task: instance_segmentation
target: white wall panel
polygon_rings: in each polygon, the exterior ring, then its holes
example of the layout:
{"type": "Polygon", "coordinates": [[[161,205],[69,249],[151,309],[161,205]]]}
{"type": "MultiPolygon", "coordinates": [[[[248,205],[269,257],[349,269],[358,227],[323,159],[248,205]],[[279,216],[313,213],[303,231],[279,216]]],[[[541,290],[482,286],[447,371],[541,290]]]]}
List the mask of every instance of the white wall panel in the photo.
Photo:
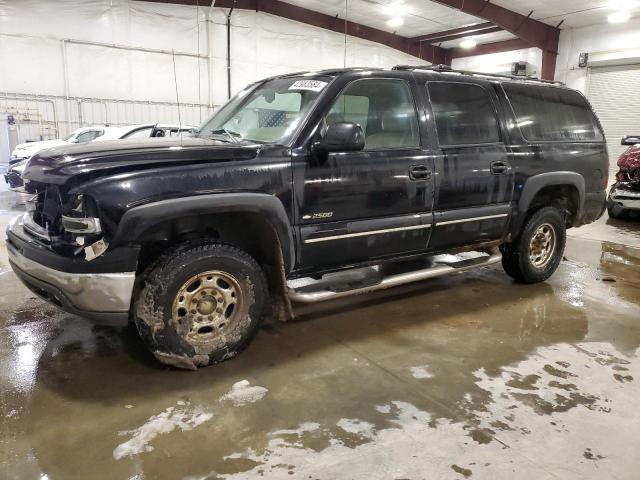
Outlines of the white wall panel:
{"type": "Polygon", "coordinates": [[[579,53],[585,52],[593,55],[615,57],[617,64],[630,63],[624,59],[637,59],[640,42],[640,19],[635,18],[624,24],[601,24],[588,27],[565,30],[561,31],[558,57],[556,65],[556,79],[564,82],[570,87],[586,92],[588,75],[587,68],[577,68],[579,53]]]}
{"type": "Polygon", "coordinates": [[[542,51],[537,48],[524,49],[490,54],[465,57],[453,59],[452,64],[453,68],[492,73],[499,73],[510,72],[511,64],[518,61],[524,61],[532,66],[531,74],[538,76],[540,75],[542,62],[542,51]]]}
{"type": "MultiPolygon", "coordinates": [[[[135,50],[149,49],[189,53],[192,57],[175,55],[180,102],[221,105],[227,99],[226,36],[226,9],[123,0],[0,0],[0,92],[28,93],[36,95],[82,97],[135,101],[176,102],[172,55],[135,50]],[[66,38],[67,87],[65,91],[62,42],[66,38]],[[73,42],[94,42],[129,47],[129,50],[73,42]]],[[[264,77],[295,71],[342,67],[344,63],[344,35],[262,13],[236,9],[231,18],[232,92],[236,92],[248,84],[264,77]]],[[[390,67],[396,64],[416,63],[417,59],[380,44],[348,37],[346,66],[390,67]]],[[[168,121],[169,112],[132,103],[126,108],[121,103],[109,101],[108,116],[112,123],[126,123],[126,116],[131,116],[131,122],[168,121]]],[[[77,127],[80,117],[77,104],[57,98],[55,102],[61,133],[77,127]]],[[[102,121],[105,107],[97,104],[83,104],[83,121],[102,121]]],[[[186,106],[182,114],[193,120],[199,119],[201,108],[186,106]]]]}

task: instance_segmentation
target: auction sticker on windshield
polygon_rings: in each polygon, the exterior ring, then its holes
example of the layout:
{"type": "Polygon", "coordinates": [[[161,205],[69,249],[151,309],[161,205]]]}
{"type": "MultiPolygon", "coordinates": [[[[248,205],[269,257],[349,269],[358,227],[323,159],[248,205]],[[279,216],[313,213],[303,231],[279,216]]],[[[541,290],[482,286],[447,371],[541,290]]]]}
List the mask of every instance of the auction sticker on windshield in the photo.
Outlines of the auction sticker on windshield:
{"type": "Polygon", "coordinates": [[[327,82],[316,80],[298,80],[293,83],[289,88],[289,90],[308,90],[318,92],[322,90],[327,84],[327,82]]]}

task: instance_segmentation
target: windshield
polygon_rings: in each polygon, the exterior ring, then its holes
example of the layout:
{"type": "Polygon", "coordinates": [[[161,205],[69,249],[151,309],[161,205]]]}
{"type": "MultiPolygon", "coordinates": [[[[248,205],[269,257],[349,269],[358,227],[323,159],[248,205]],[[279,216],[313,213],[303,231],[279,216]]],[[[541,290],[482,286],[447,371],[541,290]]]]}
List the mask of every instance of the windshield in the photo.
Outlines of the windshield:
{"type": "Polygon", "coordinates": [[[197,136],[204,137],[212,136],[233,143],[245,141],[264,143],[287,143],[299,124],[307,115],[315,101],[331,79],[330,77],[293,77],[269,80],[254,88],[250,87],[240,92],[200,127],[197,136]]]}

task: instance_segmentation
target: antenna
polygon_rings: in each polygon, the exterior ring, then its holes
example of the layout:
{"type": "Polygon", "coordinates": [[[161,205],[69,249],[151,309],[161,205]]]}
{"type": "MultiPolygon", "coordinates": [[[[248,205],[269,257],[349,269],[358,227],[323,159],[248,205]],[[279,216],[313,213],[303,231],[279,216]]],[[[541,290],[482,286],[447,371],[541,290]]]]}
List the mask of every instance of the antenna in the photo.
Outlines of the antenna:
{"type": "Polygon", "coordinates": [[[345,0],[345,9],[344,30],[344,52],[343,67],[346,68],[347,58],[347,40],[348,18],[348,0],[345,0]]]}
{"type": "Polygon", "coordinates": [[[182,126],[179,97],[178,90],[178,86],[176,68],[175,57],[175,53],[172,48],[172,58],[173,66],[174,80],[176,96],[176,102],[178,110],[179,125],[178,136],[180,137],[181,147],[182,145],[182,135],[180,135],[180,131],[182,126]]]}

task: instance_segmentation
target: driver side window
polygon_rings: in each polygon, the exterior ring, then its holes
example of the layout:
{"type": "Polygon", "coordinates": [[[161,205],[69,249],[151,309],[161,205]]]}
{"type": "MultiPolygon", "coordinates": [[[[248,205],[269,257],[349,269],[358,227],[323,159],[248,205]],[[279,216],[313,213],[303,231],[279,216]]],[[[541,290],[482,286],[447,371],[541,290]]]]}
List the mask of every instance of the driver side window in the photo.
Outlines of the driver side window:
{"type": "Polygon", "coordinates": [[[406,148],[419,146],[418,120],[414,102],[409,86],[404,80],[396,79],[361,79],[351,83],[336,100],[325,119],[326,126],[338,122],[351,122],[360,125],[365,135],[365,150],[372,150],[392,148],[406,148]]]}

